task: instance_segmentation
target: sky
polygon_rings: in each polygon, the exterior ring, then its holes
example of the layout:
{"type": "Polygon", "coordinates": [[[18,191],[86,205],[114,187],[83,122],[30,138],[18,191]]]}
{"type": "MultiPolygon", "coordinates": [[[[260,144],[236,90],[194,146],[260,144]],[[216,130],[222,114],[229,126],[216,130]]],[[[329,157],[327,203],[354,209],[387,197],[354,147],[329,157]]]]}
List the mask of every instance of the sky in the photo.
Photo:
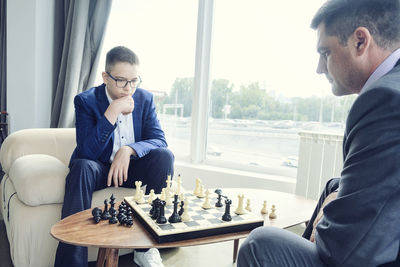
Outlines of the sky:
{"type": "MultiPolygon", "coordinates": [[[[234,86],[234,90],[238,90],[240,86],[258,81],[263,89],[285,97],[302,97],[331,95],[330,85],[324,76],[316,74],[318,55],[316,51],[316,32],[309,27],[312,17],[325,0],[314,0],[300,1],[296,0],[280,1],[256,0],[214,0],[214,17],[212,41],[211,79],[228,79],[234,86]]],[[[100,61],[99,70],[103,70],[106,52],[114,46],[123,45],[132,49],[139,57],[141,64],[140,72],[143,80],[142,87],[151,90],[169,92],[176,77],[194,77],[197,16],[198,2],[194,0],[118,0],[113,3],[103,46],[103,55],[100,61]]]]}

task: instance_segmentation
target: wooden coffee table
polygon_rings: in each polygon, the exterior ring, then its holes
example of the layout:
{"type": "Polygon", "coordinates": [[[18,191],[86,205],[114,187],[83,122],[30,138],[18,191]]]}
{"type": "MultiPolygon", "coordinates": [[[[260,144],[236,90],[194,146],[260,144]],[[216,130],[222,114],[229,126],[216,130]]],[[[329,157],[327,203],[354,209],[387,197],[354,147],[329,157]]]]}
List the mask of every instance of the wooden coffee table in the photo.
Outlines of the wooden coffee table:
{"type": "MultiPolygon", "coordinates": [[[[234,240],[234,244],[233,261],[236,261],[239,239],[247,237],[250,231],[225,234],[180,241],[164,243],[157,243],[149,233],[135,217],[133,227],[128,227],[117,224],[109,224],[108,221],[102,221],[98,224],[94,224],[91,209],[88,209],[65,218],[54,225],[51,229],[51,234],[55,239],[68,244],[80,246],[95,247],[99,248],[96,267],[108,266],[106,267],[118,266],[118,255],[119,249],[128,248],[165,248],[193,246],[220,242],[234,240]]],[[[281,192],[257,189],[222,188],[223,192],[233,200],[237,201],[236,197],[239,193],[251,198],[253,212],[258,213],[263,217],[265,226],[273,226],[281,228],[286,228],[306,222],[311,216],[317,202],[300,196],[281,192]],[[261,215],[260,211],[264,200],[267,200],[268,208],[270,208],[273,203],[276,207],[277,218],[272,220],[266,215],[261,215]]]]}

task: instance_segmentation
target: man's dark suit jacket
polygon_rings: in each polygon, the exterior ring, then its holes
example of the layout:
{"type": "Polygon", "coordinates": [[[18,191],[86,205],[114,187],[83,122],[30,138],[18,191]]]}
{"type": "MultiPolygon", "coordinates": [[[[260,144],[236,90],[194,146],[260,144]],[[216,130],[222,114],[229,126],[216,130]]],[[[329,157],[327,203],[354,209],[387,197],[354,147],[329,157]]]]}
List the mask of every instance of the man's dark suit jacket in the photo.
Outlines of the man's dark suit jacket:
{"type": "MultiPolygon", "coordinates": [[[[105,90],[105,84],[90,89],[77,95],[74,100],[76,120],[76,138],[77,146],[71,157],[70,164],[76,158],[80,158],[94,160],[98,160],[104,163],[108,163],[112,152],[113,146],[114,131],[116,124],[112,125],[106,118],[104,114],[109,105],[105,90]]],[[[135,143],[128,145],[136,151],[138,159],[149,153],[152,149],[167,146],[164,133],[157,118],[153,101],[153,95],[143,89],[137,88],[135,92],[132,96],[135,104],[132,115],[134,130],[135,143]]]]}
{"type": "Polygon", "coordinates": [[[395,68],[375,82],[358,97],[350,110],[347,121],[343,144],[344,164],[341,174],[338,197],[324,208],[324,217],[317,226],[316,242],[319,255],[330,266],[378,266],[382,264],[395,261],[399,253],[400,225],[400,67],[398,63],[395,68]]]}

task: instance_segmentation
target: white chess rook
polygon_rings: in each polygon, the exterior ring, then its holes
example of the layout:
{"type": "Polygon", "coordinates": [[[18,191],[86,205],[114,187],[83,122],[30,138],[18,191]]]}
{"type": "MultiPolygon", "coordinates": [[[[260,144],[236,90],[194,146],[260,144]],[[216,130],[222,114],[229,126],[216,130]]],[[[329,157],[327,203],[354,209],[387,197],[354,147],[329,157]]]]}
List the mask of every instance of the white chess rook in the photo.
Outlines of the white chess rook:
{"type": "Polygon", "coordinates": [[[243,205],[244,195],[242,194],[240,195],[238,195],[238,205],[236,210],[235,211],[236,214],[241,215],[245,214],[245,209],[244,211],[243,205]]]}

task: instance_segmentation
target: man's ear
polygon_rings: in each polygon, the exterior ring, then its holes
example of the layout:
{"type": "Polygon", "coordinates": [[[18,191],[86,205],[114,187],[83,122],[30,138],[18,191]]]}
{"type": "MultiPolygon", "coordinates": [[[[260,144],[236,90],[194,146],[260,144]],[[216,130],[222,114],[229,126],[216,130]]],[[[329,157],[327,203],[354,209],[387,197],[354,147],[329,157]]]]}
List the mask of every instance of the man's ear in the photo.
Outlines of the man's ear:
{"type": "Polygon", "coordinates": [[[368,49],[371,44],[372,38],[372,37],[368,29],[364,27],[359,27],[354,31],[353,36],[353,44],[356,50],[356,54],[359,56],[363,55],[368,49]]]}

